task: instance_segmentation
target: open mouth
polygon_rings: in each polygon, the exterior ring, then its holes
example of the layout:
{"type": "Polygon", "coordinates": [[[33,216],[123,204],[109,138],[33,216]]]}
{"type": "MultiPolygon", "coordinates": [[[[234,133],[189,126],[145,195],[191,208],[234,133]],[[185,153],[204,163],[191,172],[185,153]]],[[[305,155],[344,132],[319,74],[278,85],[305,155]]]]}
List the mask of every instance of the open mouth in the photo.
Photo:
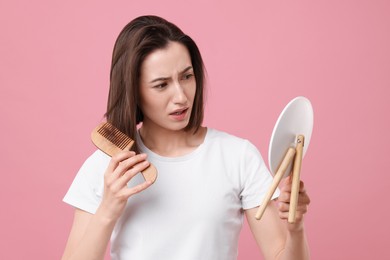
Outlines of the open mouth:
{"type": "Polygon", "coordinates": [[[185,113],[187,113],[185,112],[189,109],[187,108],[179,111],[177,111],[173,113],[170,114],[172,115],[181,115],[185,113]]]}

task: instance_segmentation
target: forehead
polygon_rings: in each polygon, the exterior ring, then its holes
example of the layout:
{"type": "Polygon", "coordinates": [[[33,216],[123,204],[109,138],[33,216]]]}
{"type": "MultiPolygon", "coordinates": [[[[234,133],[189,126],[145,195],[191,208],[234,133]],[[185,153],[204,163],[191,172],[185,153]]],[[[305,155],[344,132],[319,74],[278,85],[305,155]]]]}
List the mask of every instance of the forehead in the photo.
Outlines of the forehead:
{"type": "Polygon", "coordinates": [[[192,66],[190,55],[188,50],[183,44],[175,42],[169,42],[165,48],[155,50],[146,57],[142,64],[141,69],[141,78],[145,80],[151,79],[159,77],[169,77],[176,73],[182,71],[189,66],[192,66]]]}

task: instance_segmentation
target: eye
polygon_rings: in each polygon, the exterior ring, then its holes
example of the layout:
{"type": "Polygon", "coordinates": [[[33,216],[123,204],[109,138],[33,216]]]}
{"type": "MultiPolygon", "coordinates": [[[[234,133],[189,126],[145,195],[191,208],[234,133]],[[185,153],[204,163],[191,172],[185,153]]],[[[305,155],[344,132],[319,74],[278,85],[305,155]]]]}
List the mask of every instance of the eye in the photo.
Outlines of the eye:
{"type": "Polygon", "coordinates": [[[158,89],[164,89],[168,84],[164,82],[165,83],[163,83],[153,86],[153,88],[158,89]]]}
{"type": "Polygon", "coordinates": [[[186,73],[183,77],[183,80],[187,80],[192,78],[194,75],[195,74],[189,73],[187,75],[186,73]]]}

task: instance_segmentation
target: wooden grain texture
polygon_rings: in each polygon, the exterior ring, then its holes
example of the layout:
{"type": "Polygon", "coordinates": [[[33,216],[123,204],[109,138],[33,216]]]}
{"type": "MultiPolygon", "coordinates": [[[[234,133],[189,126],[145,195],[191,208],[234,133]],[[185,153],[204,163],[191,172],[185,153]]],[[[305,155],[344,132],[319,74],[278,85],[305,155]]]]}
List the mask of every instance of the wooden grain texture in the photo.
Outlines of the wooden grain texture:
{"type": "Polygon", "coordinates": [[[278,186],[284,175],[286,170],[291,162],[295,154],[295,149],[291,147],[287,150],[287,151],[273,179],[273,181],[267,193],[258,209],[256,214],[255,217],[257,220],[260,220],[265,211],[267,205],[278,186]]]}
{"type": "MultiPolygon", "coordinates": [[[[102,151],[108,155],[112,157],[116,154],[126,150],[130,150],[134,143],[134,140],[127,136],[112,125],[106,122],[99,125],[92,131],[91,135],[91,139],[95,146],[102,151]]],[[[148,168],[141,172],[145,180],[155,182],[157,175],[157,169],[151,163],[148,168]]]]}
{"type": "Polygon", "coordinates": [[[290,199],[289,211],[288,222],[291,223],[295,223],[297,206],[298,204],[298,200],[300,185],[300,174],[303,155],[304,140],[304,136],[302,135],[298,135],[296,143],[296,155],[295,155],[293,168],[292,175],[292,187],[290,199]]]}

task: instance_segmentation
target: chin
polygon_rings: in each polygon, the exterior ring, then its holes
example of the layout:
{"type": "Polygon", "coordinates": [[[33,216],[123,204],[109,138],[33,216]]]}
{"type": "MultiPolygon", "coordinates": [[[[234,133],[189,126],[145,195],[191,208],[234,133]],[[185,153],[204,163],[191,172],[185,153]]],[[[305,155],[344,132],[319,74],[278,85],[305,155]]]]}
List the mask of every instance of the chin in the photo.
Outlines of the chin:
{"type": "Polygon", "coordinates": [[[177,131],[181,131],[183,130],[188,126],[189,122],[190,121],[185,121],[187,122],[182,122],[175,124],[172,128],[172,130],[177,131]]]}

